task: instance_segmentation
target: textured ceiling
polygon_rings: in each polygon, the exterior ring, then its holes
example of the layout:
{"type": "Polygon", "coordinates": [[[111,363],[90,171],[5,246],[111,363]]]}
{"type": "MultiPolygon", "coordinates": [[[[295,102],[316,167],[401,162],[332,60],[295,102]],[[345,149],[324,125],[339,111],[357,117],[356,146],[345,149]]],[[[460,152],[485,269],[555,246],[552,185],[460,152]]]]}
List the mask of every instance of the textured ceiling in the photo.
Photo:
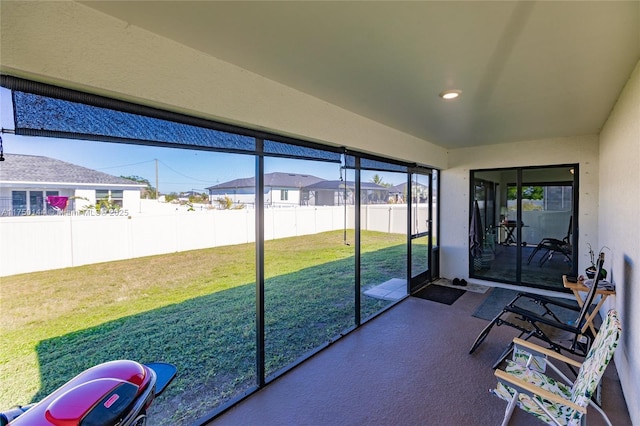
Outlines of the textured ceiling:
{"type": "Polygon", "coordinates": [[[598,133],[640,57],[640,1],[496,2],[473,1],[469,2],[324,2],[114,1],[90,1],[83,4],[137,26],[399,130],[448,148],[598,133]],[[462,89],[462,97],[453,101],[442,101],[437,94],[445,89],[462,89]]]}

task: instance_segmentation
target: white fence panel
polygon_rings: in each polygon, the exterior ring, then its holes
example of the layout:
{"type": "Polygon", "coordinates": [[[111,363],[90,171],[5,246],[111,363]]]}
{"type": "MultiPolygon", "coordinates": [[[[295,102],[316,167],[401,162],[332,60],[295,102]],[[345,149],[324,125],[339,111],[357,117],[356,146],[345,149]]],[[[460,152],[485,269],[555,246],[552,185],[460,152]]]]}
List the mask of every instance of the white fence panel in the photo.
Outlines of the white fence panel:
{"type": "MultiPolygon", "coordinates": [[[[344,206],[338,208],[330,207],[318,207],[314,208],[315,220],[309,224],[314,224],[314,229],[310,232],[305,232],[305,234],[310,234],[330,231],[344,228],[345,219],[344,214],[345,211],[344,206]]],[[[353,214],[353,208],[348,209],[347,214],[353,214]]]]}
{"type": "Polygon", "coordinates": [[[316,229],[320,226],[318,222],[322,219],[317,215],[318,210],[314,207],[306,207],[304,208],[296,209],[296,216],[295,220],[296,226],[296,236],[314,234],[318,232],[316,229]]]}
{"type": "Polygon", "coordinates": [[[362,219],[363,229],[382,232],[406,234],[407,228],[407,214],[406,205],[389,205],[383,204],[381,205],[367,205],[363,206],[362,219]]]}
{"type": "MultiPolygon", "coordinates": [[[[0,217],[0,276],[53,269],[219,246],[250,243],[255,241],[255,209],[217,210],[200,208],[195,211],[187,211],[181,207],[154,204],[153,209],[148,210],[143,202],[143,213],[119,216],[108,215],[100,216],[69,215],[51,216],[0,217]]],[[[345,214],[344,206],[306,206],[266,209],[264,215],[266,240],[344,229],[346,215],[347,225],[352,230],[354,226],[354,206],[348,206],[345,214]]],[[[406,205],[367,205],[362,207],[362,229],[406,234],[406,205]]]]}
{"type": "Polygon", "coordinates": [[[213,212],[189,212],[185,215],[181,215],[181,217],[186,216],[187,220],[183,220],[177,217],[175,218],[176,232],[176,243],[177,251],[185,251],[197,249],[202,249],[216,246],[215,231],[215,217],[213,212]]]}
{"type": "Polygon", "coordinates": [[[407,234],[407,205],[393,205],[388,214],[389,216],[389,233],[407,234]]]}
{"type": "MultiPolygon", "coordinates": [[[[63,266],[74,266],[132,258],[132,252],[130,243],[129,220],[126,216],[70,216],[71,222],[71,232],[73,244],[72,251],[72,265],[63,266]]],[[[65,235],[58,231],[58,235],[65,235]]]]}
{"type": "Polygon", "coordinates": [[[243,209],[241,210],[226,210],[214,211],[212,216],[213,224],[213,233],[214,237],[213,246],[220,246],[251,243],[255,241],[255,210],[251,209],[243,209]]]}
{"type": "Polygon", "coordinates": [[[177,238],[178,234],[176,221],[180,220],[179,216],[173,213],[166,214],[156,214],[132,216],[130,237],[132,248],[132,257],[140,257],[174,252],[178,251],[177,238]]]}
{"type": "Polygon", "coordinates": [[[69,217],[51,216],[28,216],[24,217],[6,217],[0,218],[0,276],[14,275],[18,273],[54,269],[70,265],[72,261],[71,221],[69,217]]]}
{"type": "Polygon", "coordinates": [[[297,236],[298,234],[297,212],[298,208],[277,208],[275,209],[271,209],[265,210],[265,239],[273,239],[297,236]],[[267,233],[272,237],[266,238],[267,233]],[[268,217],[270,220],[266,221],[268,217]]]}

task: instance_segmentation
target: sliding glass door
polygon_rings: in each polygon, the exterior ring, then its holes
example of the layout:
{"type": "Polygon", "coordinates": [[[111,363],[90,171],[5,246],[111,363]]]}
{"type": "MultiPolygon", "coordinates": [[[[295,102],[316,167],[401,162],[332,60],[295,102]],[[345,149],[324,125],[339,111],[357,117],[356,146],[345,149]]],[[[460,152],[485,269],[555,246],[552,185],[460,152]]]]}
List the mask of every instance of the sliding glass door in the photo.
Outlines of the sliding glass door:
{"type": "Polygon", "coordinates": [[[562,274],[576,274],[576,234],[577,190],[577,164],[556,166],[472,171],[471,212],[478,210],[478,220],[470,220],[470,235],[480,235],[480,249],[470,251],[470,276],[487,280],[562,291],[562,274]]]}

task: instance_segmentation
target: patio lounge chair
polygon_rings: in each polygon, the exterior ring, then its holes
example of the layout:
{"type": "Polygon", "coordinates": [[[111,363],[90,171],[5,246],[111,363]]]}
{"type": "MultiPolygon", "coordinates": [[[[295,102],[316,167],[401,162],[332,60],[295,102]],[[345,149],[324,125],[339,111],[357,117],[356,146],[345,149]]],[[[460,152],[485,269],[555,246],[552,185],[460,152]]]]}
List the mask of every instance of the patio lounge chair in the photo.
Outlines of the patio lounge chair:
{"type": "Polygon", "coordinates": [[[610,310],[587,355],[582,363],[520,339],[513,339],[516,348],[514,360],[509,362],[505,369],[495,371],[498,383],[495,389],[489,391],[508,402],[502,425],[506,426],[516,406],[535,416],[547,424],[556,425],[586,425],[587,406],[592,405],[603,417],[609,426],[612,424],[602,409],[592,400],[592,396],[598,387],[605,370],[612,357],[621,334],[621,325],[615,310],[610,310]],[[580,369],[573,383],[551,362],[550,358],[572,365],[580,369]],[[547,366],[554,370],[566,384],[543,373],[547,366]]]}
{"type": "MultiPolygon", "coordinates": [[[[521,331],[518,337],[525,341],[535,337],[545,342],[552,349],[557,352],[565,351],[569,353],[585,357],[591,345],[593,337],[589,326],[588,315],[595,296],[600,278],[599,272],[604,262],[604,254],[600,253],[598,261],[598,273],[581,307],[559,301],[542,296],[523,293],[518,293],[502,310],[480,333],[469,350],[471,355],[484,340],[494,326],[507,325],[521,331]],[[562,322],[553,310],[554,307],[559,307],[577,312],[576,320],[570,323],[562,322]],[[541,314],[518,306],[518,302],[525,297],[540,306],[545,312],[541,314]],[[549,328],[552,332],[554,329],[564,331],[571,336],[568,344],[564,341],[556,341],[550,334],[549,328]],[[519,322],[513,321],[510,316],[514,315],[519,322]]],[[[513,348],[513,341],[503,352],[493,366],[495,370],[507,357],[513,348]]]]}
{"type": "Polygon", "coordinates": [[[531,253],[527,260],[527,264],[530,264],[540,250],[546,250],[544,254],[539,261],[539,266],[541,267],[556,253],[560,253],[566,258],[568,262],[572,262],[571,256],[572,252],[571,244],[572,224],[572,218],[570,218],[569,225],[566,236],[561,240],[554,238],[543,238],[531,253]]]}

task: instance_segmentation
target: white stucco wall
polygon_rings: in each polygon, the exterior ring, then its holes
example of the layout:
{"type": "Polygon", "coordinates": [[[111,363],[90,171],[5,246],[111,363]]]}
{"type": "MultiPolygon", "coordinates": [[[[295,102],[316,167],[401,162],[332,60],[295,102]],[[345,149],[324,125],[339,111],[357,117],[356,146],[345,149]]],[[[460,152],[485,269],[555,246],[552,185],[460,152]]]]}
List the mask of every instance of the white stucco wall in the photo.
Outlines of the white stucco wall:
{"type": "Polygon", "coordinates": [[[640,424],[640,237],[640,61],[624,89],[601,132],[600,139],[600,162],[599,175],[600,189],[598,241],[600,245],[609,247],[611,277],[616,284],[616,297],[608,299],[609,305],[605,309],[615,307],[619,312],[622,320],[623,332],[621,343],[615,355],[616,364],[633,424],[640,424]]]}
{"type": "Polygon", "coordinates": [[[76,198],[75,203],[75,207],[76,211],[80,211],[84,210],[91,205],[95,205],[96,201],[96,196],[95,189],[76,189],[74,195],[76,198]]]}
{"type": "Polygon", "coordinates": [[[454,150],[450,152],[448,169],[443,171],[441,176],[442,206],[442,216],[448,218],[441,223],[441,277],[468,277],[469,189],[470,169],[477,169],[568,164],[579,163],[579,241],[580,247],[579,270],[586,268],[590,264],[585,243],[590,242],[593,246],[597,245],[598,209],[598,135],[589,135],[568,138],[537,140],[454,150]]]}
{"type": "Polygon", "coordinates": [[[141,207],[140,200],[141,202],[140,194],[139,190],[135,191],[127,190],[123,190],[123,203],[122,208],[130,214],[138,213],[141,211],[141,207]]]}
{"type": "Polygon", "coordinates": [[[430,143],[360,116],[253,73],[163,38],[74,2],[24,2],[2,1],[0,34],[1,70],[5,73],[162,108],[257,129],[264,129],[278,133],[355,149],[441,168],[446,165],[446,150],[430,143]]]}

